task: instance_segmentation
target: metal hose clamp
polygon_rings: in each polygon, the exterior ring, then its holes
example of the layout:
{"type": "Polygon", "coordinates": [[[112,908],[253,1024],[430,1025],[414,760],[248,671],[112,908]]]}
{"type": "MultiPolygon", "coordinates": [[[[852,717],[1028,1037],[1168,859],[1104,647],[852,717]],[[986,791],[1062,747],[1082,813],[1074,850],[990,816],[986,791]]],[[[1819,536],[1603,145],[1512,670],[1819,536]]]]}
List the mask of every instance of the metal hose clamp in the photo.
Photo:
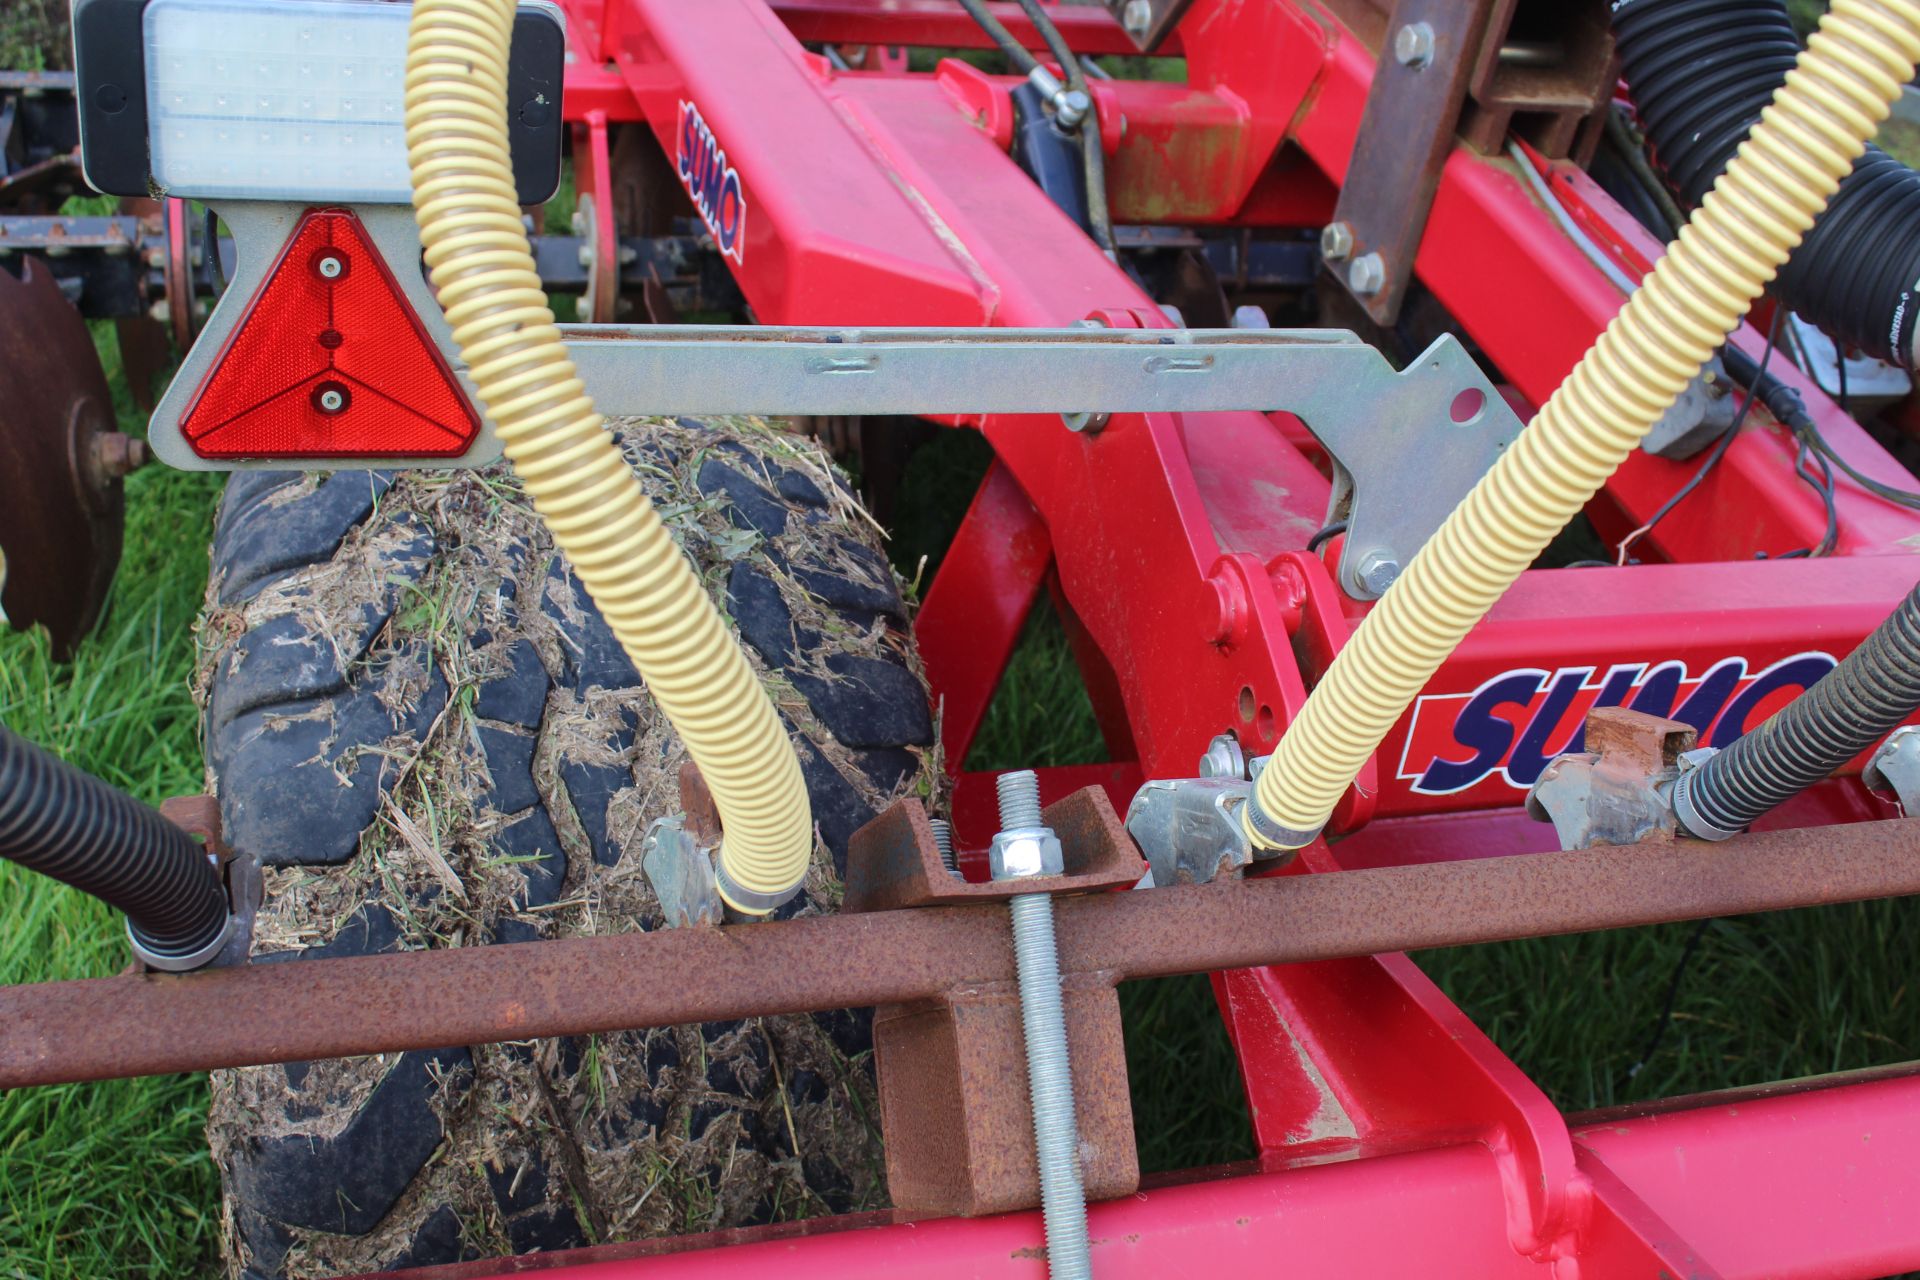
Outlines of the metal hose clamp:
{"type": "Polygon", "coordinates": [[[126,929],[132,951],[138,960],[149,969],[173,973],[189,972],[205,966],[218,956],[233,935],[235,924],[235,915],[230,908],[220,928],[210,941],[190,951],[182,952],[169,952],[157,949],[137,932],[131,920],[126,921],[126,929]]]}

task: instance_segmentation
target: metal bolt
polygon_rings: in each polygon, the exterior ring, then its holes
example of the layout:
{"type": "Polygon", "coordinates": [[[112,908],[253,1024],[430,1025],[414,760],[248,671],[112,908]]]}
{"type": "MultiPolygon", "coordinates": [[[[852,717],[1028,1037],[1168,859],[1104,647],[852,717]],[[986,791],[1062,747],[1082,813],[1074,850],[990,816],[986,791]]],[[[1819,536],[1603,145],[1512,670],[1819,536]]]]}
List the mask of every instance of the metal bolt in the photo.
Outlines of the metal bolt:
{"type": "Polygon", "coordinates": [[[1401,564],[1388,553],[1376,550],[1368,553],[1363,557],[1358,567],[1357,576],[1362,586],[1375,598],[1385,594],[1401,573],[1401,564]]]}
{"type": "Polygon", "coordinates": [[[319,258],[316,263],[316,269],[322,278],[331,280],[339,278],[344,272],[344,264],[340,258],[332,255],[326,255],[319,258]]]}
{"type": "Polygon", "coordinates": [[[1129,35],[1138,39],[1144,37],[1152,25],[1154,15],[1151,0],[1128,0],[1123,10],[1122,22],[1123,28],[1129,35]]]}
{"type": "Polygon", "coordinates": [[[1424,21],[1404,25],[1394,34],[1393,53],[1399,63],[1416,70],[1423,69],[1431,63],[1433,57],[1435,36],[1432,26],[1424,21]]]}
{"type": "Polygon", "coordinates": [[[319,396],[319,406],[324,412],[336,413],[343,409],[345,404],[344,395],[339,390],[330,388],[322,391],[319,396]]]}
{"type": "MultiPolygon", "coordinates": [[[[1054,1280],[1088,1280],[1091,1274],[1085,1200],[1051,897],[1046,893],[1013,896],[1010,906],[1028,1064],[1049,1271],[1054,1280]]],[[[1042,828],[1037,777],[1031,770],[1004,773],[996,779],[1002,829],[1008,832],[1042,828]]]]}
{"type": "Polygon", "coordinates": [[[1342,262],[1351,255],[1354,244],[1353,230],[1349,222],[1337,221],[1323,227],[1320,238],[1320,247],[1323,259],[1328,262],[1342,262]]]}
{"type": "Polygon", "coordinates": [[[1217,778],[1244,779],[1246,775],[1246,758],[1240,745],[1231,734],[1223,734],[1213,738],[1199,763],[1198,772],[1201,778],[1217,778]]]}
{"type": "Polygon", "coordinates": [[[1350,288],[1356,295],[1367,296],[1378,293],[1385,283],[1385,273],[1384,260],[1378,252],[1361,255],[1350,264],[1348,278],[1350,288]]]}
{"type": "Polygon", "coordinates": [[[957,879],[963,878],[957,864],[957,858],[954,847],[951,823],[944,819],[934,818],[929,821],[942,864],[950,875],[957,879]]]}
{"type": "Polygon", "coordinates": [[[103,481],[124,476],[147,464],[152,459],[147,441],[115,431],[99,432],[91,437],[91,451],[94,474],[103,481]]]}
{"type": "Polygon", "coordinates": [[[1078,90],[1064,90],[1053,98],[1057,122],[1064,130],[1076,130],[1092,107],[1091,97],[1085,92],[1078,90]]]}

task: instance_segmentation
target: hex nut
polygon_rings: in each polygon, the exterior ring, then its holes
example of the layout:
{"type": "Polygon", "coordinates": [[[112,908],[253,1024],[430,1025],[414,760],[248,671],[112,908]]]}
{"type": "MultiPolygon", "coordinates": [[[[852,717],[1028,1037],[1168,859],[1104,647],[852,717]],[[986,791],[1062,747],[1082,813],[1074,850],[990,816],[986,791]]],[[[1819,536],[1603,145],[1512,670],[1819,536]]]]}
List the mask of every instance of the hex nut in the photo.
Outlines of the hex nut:
{"type": "Polygon", "coordinates": [[[1372,551],[1362,558],[1357,570],[1357,577],[1362,586],[1374,597],[1383,596],[1400,575],[1402,568],[1398,561],[1385,552],[1372,551]]]}
{"type": "Polygon", "coordinates": [[[989,849],[990,877],[996,881],[1059,875],[1064,873],[1064,853],[1057,835],[1048,828],[1027,828],[1000,832],[994,837],[989,849]]]}
{"type": "Polygon", "coordinates": [[[1349,268],[1348,282],[1352,292],[1359,296],[1369,296],[1377,293],[1384,287],[1386,279],[1384,260],[1378,252],[1371,252],[1354,259],[1349,268]]]}
{"type": "Polygon", "coordinates": [[[1153,10],[1150,0],[1128,0],[1123,10],[1122,25],[1127,34],[1137,39],[1145,36],[1153,22],[1153,10]]]}
{"type": "Polygon", "coordinates": [[[1401,64],[1416,70],[1423,69],[1432,62],[1435,37],[1433,27],[1425,21],[1403,25],[1395,34],[1393,44],[1394,58],[1401,64]]]}
{"type": "Polygon", "coordinates": [[[1342,221],[1328,223],[1322,230],[1320,237],[1320,248],[1323,259],[1328,262],[1343,262],[1351,255],[1354,245],[1353,229],[1349,223],[1342,221]]]}

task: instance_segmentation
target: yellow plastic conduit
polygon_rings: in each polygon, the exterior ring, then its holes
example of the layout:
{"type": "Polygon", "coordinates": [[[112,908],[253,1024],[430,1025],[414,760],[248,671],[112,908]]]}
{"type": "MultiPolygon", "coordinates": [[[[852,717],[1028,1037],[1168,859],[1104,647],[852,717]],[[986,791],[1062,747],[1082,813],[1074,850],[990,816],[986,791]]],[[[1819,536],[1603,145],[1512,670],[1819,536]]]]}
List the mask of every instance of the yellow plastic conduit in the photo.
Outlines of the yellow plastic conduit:
{"type": "Polygon", "coordinates": [[[521,223],[505,125],[507,56],[516,0],[418,0],[412,11],[404,114],[415,204],[427,264],[455,338],[510,461],[547,525],[702,772],[716,803],[725,833],[718,867],[722,894],[736,909],[763,914],[791,896],[806,873],[813,845],[811,809],[797,757],[768,698],[684,556],[670,538],[586,393],[560,340],[521,223]]]}
{"type": "Polygon", "coordinates": [[[1915,0],[1836,0],[1736,157],[1654,270],[1519,438],[1467,496],[1356,631],[1283,738],[1242,819],[1252,839],[1264,849],[1300,847],[1321,830],[1342,793],[1440,663],[1632,450],[1748,310],[1825,206],[1920,61],[1920,3],[1915,0]]]}

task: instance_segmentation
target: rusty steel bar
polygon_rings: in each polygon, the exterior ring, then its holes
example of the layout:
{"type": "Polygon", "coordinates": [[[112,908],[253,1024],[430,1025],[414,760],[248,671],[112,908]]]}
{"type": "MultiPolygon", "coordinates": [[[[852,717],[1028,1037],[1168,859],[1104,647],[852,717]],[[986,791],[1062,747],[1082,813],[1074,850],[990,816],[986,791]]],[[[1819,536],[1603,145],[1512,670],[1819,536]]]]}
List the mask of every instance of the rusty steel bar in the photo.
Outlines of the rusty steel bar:
{"type": "MultiPolygon", "coordinates": [[[[807,918],[781,922],[291,963],[171,976],[131,976],[0,988],[0,1088],[648,1027],[899,1002],[933,996],[960,983],[1013,980],[1012,954],[1003,910],[958,907],[807,918]]],[[[1090,895],[1059,902],[1058,925],[1064,971],[1138,978],[1513,939],[1920,893],[1920,818],[1757,834],[1718,845],[1659,842],[1631,846],[1090,895]]]]}

